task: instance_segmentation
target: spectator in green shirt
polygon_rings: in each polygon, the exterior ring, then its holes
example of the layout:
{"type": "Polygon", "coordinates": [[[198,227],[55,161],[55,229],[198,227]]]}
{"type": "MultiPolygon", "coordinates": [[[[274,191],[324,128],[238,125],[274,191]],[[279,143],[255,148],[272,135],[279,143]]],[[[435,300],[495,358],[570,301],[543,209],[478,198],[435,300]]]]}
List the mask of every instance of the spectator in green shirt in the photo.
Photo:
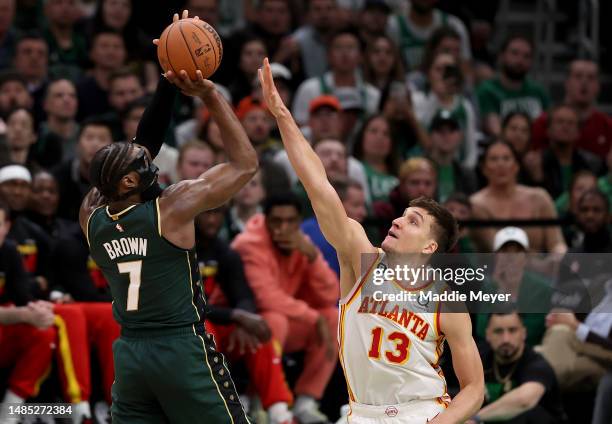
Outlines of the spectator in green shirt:
{"type": "Polygon", "coordinates": [[[370,193],[373,201],[388,201],[390,191],[397,185],[399,181],[397,177],[398,167],[398,156],[395,149],[394,142],[391,136],[389,121],[382,115],[375,115],[367,119],[356,138],[356,142],[353,149],[353,156],[362,162],[365,172],[370,193]]]}
{"type": "Polygon", "coordinates": [[[521,110],[527,113],[533,120],[549,107],[550,102],[549,97],[544,88],[539,84],[526,77],[532,66],[533,43],[523,35],[512,35],[504,42],[499,53],[499,72],[498,76],[479,85],[476,91],[481,116],[485,132],[492,135],[499,135],[501,131],[501,122],[505,115],[516,110],[521,110]]]}
{"type": "Polygon", "coordinates": [[[46,40],[49,47],[49,63],[51,66],[59,64],[67,65],[71,65],[78,68],[82,68],[87,64],[88,52],[85,38],[82,33],[75,31],[75,25],[79,17],[79,12],[76,0],[47,0],[44,5],[44,10],[47,23],[44,34],[46,40]]]}

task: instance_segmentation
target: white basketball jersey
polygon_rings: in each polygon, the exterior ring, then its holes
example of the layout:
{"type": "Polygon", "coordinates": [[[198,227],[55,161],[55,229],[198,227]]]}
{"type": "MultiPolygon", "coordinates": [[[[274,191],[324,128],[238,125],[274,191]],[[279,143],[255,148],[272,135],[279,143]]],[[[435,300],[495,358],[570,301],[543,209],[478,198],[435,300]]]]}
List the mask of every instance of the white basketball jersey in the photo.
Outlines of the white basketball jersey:
{"type": "Polygon", "coordinates": [[[446,390],[446,382],[438,362],[443,350],[444,335],[440,333],[438,306],[429,304],[421,305],[416,302],[375,300],[374,292],[379,292],[376,298],[380,300],[380,293],[400,293],[405,290],[394,282],[386,281],[381,285],[374,284],[373,273],[376,267],[385,267],[384,253],[380,250],[377,260],[355,285],[350,294],[340,301],[339,339],[341,363],[343,367],[351,401],[369,405],[394,405],[420,399],[434,400],[445,406],[451,401],[446,390]]]}

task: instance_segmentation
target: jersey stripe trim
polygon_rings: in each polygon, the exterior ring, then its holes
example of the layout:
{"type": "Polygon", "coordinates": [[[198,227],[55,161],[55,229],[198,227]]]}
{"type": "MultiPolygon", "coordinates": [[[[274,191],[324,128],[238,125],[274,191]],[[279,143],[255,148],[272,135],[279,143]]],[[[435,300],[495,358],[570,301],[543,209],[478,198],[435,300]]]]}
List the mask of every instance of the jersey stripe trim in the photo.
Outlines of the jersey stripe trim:
{"type": "Polygon", "coordinates": [[[161,238],[162,236],[161,221],[161,217],[159,203],[159,198],[158,196],[155,200],[156,207],[157,225],[158,233],[161,238]]]}
{"type": "Polygon", "coordinates": [[[36,397],[39,393],[41,384],[45,381],[50,374],[52,369],[52,365],[49,365],[49,366],[45,371],[36,381],[34,387],[34,392],[32,397],[36,397]]]}
{"type": "Polygon", "coordinates": [[[107,216],[111,218],[113,221],[117,221],[120,217],[135,207],[139,205],[140,204],[136,204],[128,207],[114,214],[111,214],[109,210],[109,206],[107,205],[105,209],[107,216]]]}
{"type": "Polygon", "coordinates": [[[340,334],[340,338],[339,342],[340,346],[339,353],[339,357],[341,365],[347,386],[350,401],[356,402],[356,400],[347,375],[343,351],[344,351],[344,328],[345,314],[345,310],[347,306],[340,304],[340,320],[339,324],[340,334]]]}
{"type": "Polygon", "coordinates": [[[226,401],[223,395],[220,390],[219,386],[216,380],[215,380],[213,371],[208,360],[208,355],[205,342],[201,335],[198,335],[201,341],[203,346],[206,365],[208,366],[210,374],[210,376],[214,383],[218,393],[221,398],[222,399],[229,417],[231,422],[231,424],[235,424],[234,423],[233,417],[229,409],[226,401]]]}
{"type": "Polygon", "coordinates": [[[379,248],[376,259],[371,265],[367,272],[364,274],[359,282],[353,286],[352,290],[344,298],[340,299],[339,304],[346,304],[346,306],[349,306],[360,291],[362,287],[369,278],[372,272],[382,259],[382,255],[379,248]]]}
{"type": "Polygon", "coordinates": [[[100,206],[99,206],[92,211],[89,215],[86,222],[86,229],[85,233],[87,242],[89,247],[91,247],[90,243],[89,230],[90,221],[95,213],[99,210],[99,209],[104,207],[104,205],[100,206]]]}
{"type": "Polygon", "coordinates": [[[82,401],[82,395],[79,383],[78,382],[72,359],[72,353],[70,347],[66,324],[63,318],[56,314],[54,317],[54,323],[58,331],[58,348],[60,359],[62,363],[63,373],[66,380],[66,393],[71,403],[78,403],[82,401]]]}
{"type": "MultiPolygon", "coordinates": [[[[196,312],[196,314],[198,318],[198,322],[202,322],[202,318],[199,313],[197,306],[195,305],[194,298],[194,290],[193,286],[192,273],[191,264],[189,256],[189,252],[186,252],[189,276],[189,281],[191,292],[191,302],[196,312]]],[[[195,328],[194,326],[194,330],[195,332],[195,328]]]]}

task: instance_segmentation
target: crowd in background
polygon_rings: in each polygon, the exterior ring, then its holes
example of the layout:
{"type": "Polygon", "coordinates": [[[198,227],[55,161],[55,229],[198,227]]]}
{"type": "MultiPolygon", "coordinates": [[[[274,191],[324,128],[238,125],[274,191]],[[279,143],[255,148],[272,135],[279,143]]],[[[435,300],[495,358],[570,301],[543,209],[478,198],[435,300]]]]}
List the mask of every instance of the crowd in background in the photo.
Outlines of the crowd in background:
{"type": "MultiPolygon", "coordinates": [[[[292,404],[301,423],[324,422],[320,410],[334,421],[349,397],[337,358],[337,344],[320,343],[321,325],[336,335],[339,266],[335,251],[322,235],[304,189],[291,166],[274,121],[263,102],[257,74],[264,58],[269,57],[276,87],[320,159],[350,218],[362,223],[373,244],[381,243],[394,219],[401,216],[412,200],[424,195],[442,202],[460,222],[461,236],[453,252],[465,255],[495,252],[514,253],[510,262],[499,263],[489,290],[510,292],[516,311],[473,315],[474,336],[481,349],[488,395],[479,417],[485,421],[530,422],[611,422],[612,373],[612,273],[603,256],[579,272],[596,299],[576,295],[574,304],[556,305],[552,292],[570,279],[562,270],[579,274],[573,253],[612,253],[609,219],[612,196],[612,118],[597,107],[602,70],[599,62],[585,56],[567,60],[563,96],[554,99],[530,74],[536,47],[528,34],[504,34],[503,42],[494,46],[496,2],[417,0],[197,0],[156,2],[129,0],[0,0],[0,306],[0,383],[16,398],[96,404],[98,423],[107,413],[113,376],[111,347],[120,330],[110,316],[111,294],[102,274],[89,256],[87,242],[77,223],[80,202],[90,189],[89,166],[96,151],[110,143],[134,139],[140,119],[156,89],[161,74],[153,41],[171,21],[172,14],[185,8],[217,29],[224,45],[223,63],[211,78],[234,109],[259,156],[260,171],[229,203],[196,219],[197,248],[202,280],[211,307],[210,324],[221,351],[230,355],[240,391],[266,409],[278,402],[292,404]],[[257,349],[282,351],[284,371],[271,377],[257,368],[257,349]],[[554,254],[560,258],[559,274],[544,259],[531,270],[527,253],[554,254]],[[98,352],[90,359],[67,360],[70,354],[86,356],[98,352]],[[246,355],[246,371],[233,364],[246,355]],[[62,342],[62,330],[71,342],[68,352],[62,342]],[[560,305],[566,312],[545,312],[560,305]]],[[[219,130],[200,99],[179,95],[157,163],[163,185],[197,177],[225,158],[219,130]]],[[[449,357],[442,357],[450,394],[458,392],[449,357]]]]}

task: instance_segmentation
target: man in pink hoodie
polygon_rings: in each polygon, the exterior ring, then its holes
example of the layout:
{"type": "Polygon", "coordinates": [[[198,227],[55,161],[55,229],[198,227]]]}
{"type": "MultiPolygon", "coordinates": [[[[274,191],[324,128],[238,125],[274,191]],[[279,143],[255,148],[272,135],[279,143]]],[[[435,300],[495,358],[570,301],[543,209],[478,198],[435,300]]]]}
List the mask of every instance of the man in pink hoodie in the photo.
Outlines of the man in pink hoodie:
{"type": "Polygon", "coordinates": [[[301,204],[298,198],[292,193],[270,195],[264,203],[264,214],[255,215],[247,222],[245,230],[237,236],[232,245],[242,258],[247,279],[255,295],[258,311],[264,318],[271,329],[273,337],[279,341],[285,352],[305,351],[304,368],[294,388],[297,397],[294,407],[294,416],[302,423],[327,423],[327,419],[318,409],[317,402],[321,397],[335,367],[338,348],[331,335],[336,333],[338,321],[337,301],[339,296],[339,284],[336,274],[331,270],[315,245],[300,231],[301,215],[301,204]]]}

